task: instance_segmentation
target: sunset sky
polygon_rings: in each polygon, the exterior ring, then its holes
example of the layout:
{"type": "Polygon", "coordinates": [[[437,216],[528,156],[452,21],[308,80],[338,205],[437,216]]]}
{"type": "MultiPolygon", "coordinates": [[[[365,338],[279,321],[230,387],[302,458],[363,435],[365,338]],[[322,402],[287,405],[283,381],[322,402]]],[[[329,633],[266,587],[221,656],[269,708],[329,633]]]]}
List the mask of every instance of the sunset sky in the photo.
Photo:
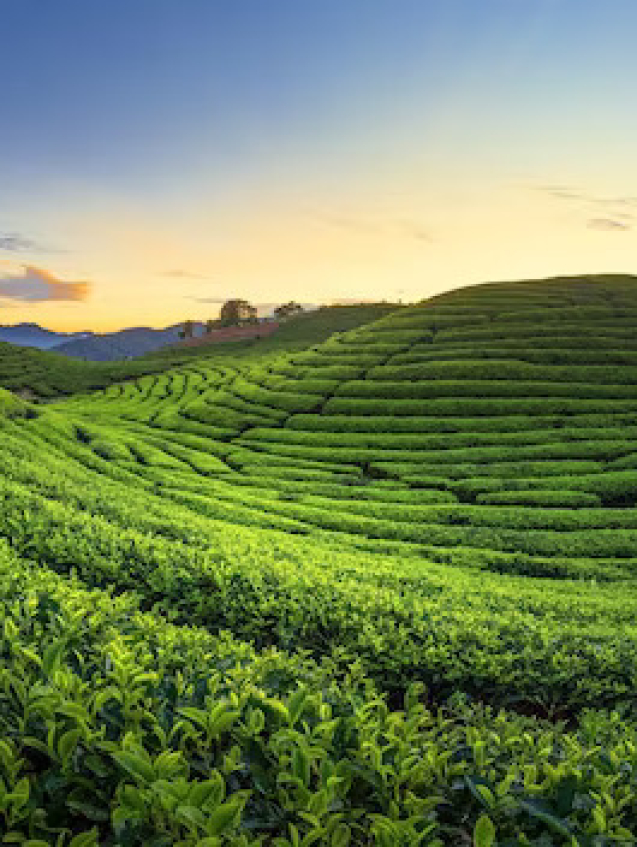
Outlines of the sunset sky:
{"type": "Polygon", "coordinates": [[[469,283],[585,272],[637,272],[637,48],[636,0],[74,0],[3,0],[0,58],[0,324],[33,320],[57,330],[108,330],[138,324],[161,326],[186,319],[216,317],[220,302],[237,296],[262,304],[294,299],[317,304],[341,299],[416,300],[469,283]]]}

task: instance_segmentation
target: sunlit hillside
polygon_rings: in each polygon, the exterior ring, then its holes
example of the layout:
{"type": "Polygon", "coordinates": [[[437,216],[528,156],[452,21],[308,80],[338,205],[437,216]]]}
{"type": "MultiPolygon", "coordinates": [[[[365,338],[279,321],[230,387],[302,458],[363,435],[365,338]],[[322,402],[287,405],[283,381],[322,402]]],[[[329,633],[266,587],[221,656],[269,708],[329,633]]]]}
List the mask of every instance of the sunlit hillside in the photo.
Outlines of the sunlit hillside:
{"type": "MultiPolygon", "coordinates": [[[[14,844],[282,847],[367,845],[603,847],[637,841],[637,723],[634,716],[637,669],[637,278],[607,276],[490,284],[465,288],[413,305],[309,330],[293,320],[270,339],[239,346],[167,352],[120,365],[157,372],[111,371],[98,391],[78,377],[78,393],[44,405],[0,393],[0,587],[3,653],[0,717],[0,808],[14,844]]],[[[14,348],[0,347],[0,381],[6,388],[68,394],[45,364],[59,358],[33,353],[38,382],[18,379],[14,348]]]]}

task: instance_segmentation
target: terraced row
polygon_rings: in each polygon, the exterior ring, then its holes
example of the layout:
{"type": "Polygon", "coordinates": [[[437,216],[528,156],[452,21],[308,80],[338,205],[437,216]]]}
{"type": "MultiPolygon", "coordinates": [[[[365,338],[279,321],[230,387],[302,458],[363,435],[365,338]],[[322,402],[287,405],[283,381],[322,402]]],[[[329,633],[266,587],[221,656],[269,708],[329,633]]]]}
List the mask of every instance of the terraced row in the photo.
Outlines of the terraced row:
{"type": "MultiPolygon", "coordinates": [[[[200,360],[196,398],[182,387],[193,379],[186,370],[153,378],[127,402],[127,440],[138,445],[129,456],[115,451],[130,470],[204,509],[242,507],[242,522],[290,520],[367,539],[399,540],[427,547],[428,555],[453,547],[501,553],[512,572],[611,577],[632,572],[635,561],[631,510],[637,500],[637,367],[608,363],[600,353],[637,354],[637,339],[630,328],[637,312],[634,282],[605,278],[467,288],[391,314],[372,324],[333,336],[319,347],[302,352],[231,363],[224,359],[224,370],[200,360]],[[524,355],[549,349],[550,361],[528,361],[524,355]],[[604,559],[622,560],[606,571],[604,559]],[[520,554],[534,561],[520,566],[520,554]]],[[[121,427],[122,397],[106,394],[102,401],[78,399],[69,410],[121,427]]]]}

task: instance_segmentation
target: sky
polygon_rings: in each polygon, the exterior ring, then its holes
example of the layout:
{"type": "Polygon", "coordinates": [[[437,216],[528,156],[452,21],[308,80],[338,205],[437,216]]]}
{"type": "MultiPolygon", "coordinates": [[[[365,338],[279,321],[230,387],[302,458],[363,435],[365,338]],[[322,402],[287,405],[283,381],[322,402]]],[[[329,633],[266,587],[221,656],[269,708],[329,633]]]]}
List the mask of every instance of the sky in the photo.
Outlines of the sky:
{"type": "Polygon", "coordinates": [[[134,325],[165,326],[182,320],[216,318],[221,302],[236,296],[260,303],[360,300],[416,301],[459,286],[489,281],[601,272],[637,273],[637,110],[635,106],[637,3],[633,0],[90,0],[2,0],[0,55],[0,323],[35,321],[54,329],[107,331],[134,325]]]}

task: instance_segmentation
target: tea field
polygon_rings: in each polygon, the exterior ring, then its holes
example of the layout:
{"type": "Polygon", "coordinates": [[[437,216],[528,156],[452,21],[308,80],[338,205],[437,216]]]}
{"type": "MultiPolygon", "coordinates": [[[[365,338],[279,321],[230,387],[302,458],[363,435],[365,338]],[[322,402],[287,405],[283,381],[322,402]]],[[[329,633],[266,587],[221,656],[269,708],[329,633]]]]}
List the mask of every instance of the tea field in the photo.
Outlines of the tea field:
{"type": "MultiPolygon", "coordinates": [[[[446,847],[600,847],[637,844],[637,278],[602,276],[477,285],[404,307],[325,315],[304,327],[294,321],[258,344],[167,352],[114,366],[96,387],[93,364],[73,362],[77,392],[44,406],[0,390],[0,827],[5,843],[67,847],[134,845],[197,847],[346,847],[350,845],[446,847]]],[[[39,384],[68,395],[73,372],[36,355],[39,384]]],[[[0,385],[27,388],[15,349],[0,349],[0,385]]]]}

